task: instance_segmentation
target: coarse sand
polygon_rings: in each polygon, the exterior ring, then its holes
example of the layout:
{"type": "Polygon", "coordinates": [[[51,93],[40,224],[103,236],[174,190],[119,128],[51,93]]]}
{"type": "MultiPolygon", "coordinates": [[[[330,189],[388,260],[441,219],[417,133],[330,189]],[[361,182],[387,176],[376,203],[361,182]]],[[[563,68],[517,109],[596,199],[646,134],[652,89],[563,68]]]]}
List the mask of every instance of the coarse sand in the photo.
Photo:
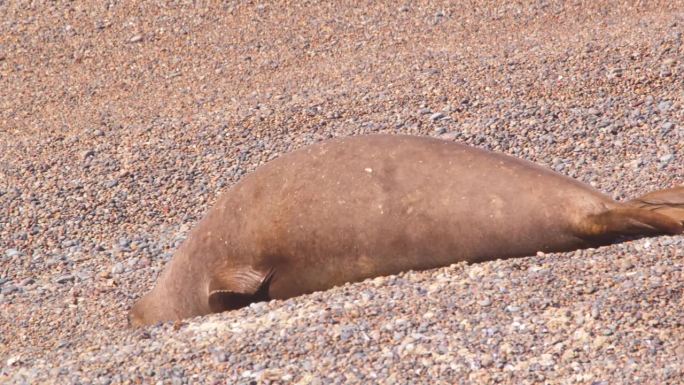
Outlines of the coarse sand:
{"type": "Polygon", "coordinates": [[[135,330],[126,328],[126,314],[133,302],[150,288],[175,249],[220,193],[264,162],[301,146],[332,137],[378,132],[429,135],[502,152],[543,164],[622,200],[650,191],[684,183],[684,1],[439,1],[295,2],[79,1],[28,2],[0,0],[0,383],[7,384],[495,384],[684,384],[684,236],[647,238],[601,248],[415,272],[375,279],[284,301],[261,303],[236,311],[135,330]]]}

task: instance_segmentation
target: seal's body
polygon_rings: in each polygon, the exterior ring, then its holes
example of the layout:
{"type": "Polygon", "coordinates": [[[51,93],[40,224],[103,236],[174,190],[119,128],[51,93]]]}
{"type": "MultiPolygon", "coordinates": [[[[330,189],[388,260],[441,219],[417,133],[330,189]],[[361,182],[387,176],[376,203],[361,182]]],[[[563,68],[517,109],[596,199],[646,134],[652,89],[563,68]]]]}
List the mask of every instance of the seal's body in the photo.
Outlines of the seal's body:
{"type": "Polygon", "coordinates": [[[237,308],[258,300],[287,298],[377,276],[393,274],[403,271],[428,269],[463,261],[474,262],[531,255],[537,252],[564,251],[614,242],[623,236],[633,236],[681,233],[684,221],[684,187],[654,193],[629,203],[619,203],[581,183],[524,160],[455,143],[424,137],[373,135],[330,140],[285,155],[261,167],[224,193],[180,248],[153,290],[134,306],[131,319],[135,325],[182,318],[237,308]]]}

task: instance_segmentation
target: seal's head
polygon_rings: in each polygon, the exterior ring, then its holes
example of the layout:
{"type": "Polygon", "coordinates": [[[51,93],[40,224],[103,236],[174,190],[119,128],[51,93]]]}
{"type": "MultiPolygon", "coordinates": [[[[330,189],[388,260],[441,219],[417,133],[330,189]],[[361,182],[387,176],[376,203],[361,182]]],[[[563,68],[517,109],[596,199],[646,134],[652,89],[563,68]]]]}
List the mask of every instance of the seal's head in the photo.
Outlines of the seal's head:
{"type": "Polygon", "coordinates": [[[153,291],[144,296],[133,305],[128,315],[128,325],[131,327],[137,327],[151,324],[164,319],[168,319],[170,315],[166,314],[163,308],[161,308],[161,302],[156,300],[155,299],[155,292],[153,291]]]}
{"type": "Polygon", "coordinates": [[[191,291],[173,290],[178,288],[175,285],[167,286],[163,280],[160,285],[158,285],[151,291],[138,300],[131,309],[128,316],[128,324],[132,327],[136,327],[155,324],[160,322],[173,321],[194,316],[208,313],[207,305],[201,306],[207,299],[202,300],[191,291]]]}
{"type": "Polygon", "coordinates": [[[128,318],[129,325],[134,327],[154,324],[158,322],[173,321],[180,319],[208,313],[206,295],[206,284],[202,278],[204,274],[189,267],[189,262],[184,251],[180,250],[166,268],[155,287],[136,302],[131,309],[128,318]]]}

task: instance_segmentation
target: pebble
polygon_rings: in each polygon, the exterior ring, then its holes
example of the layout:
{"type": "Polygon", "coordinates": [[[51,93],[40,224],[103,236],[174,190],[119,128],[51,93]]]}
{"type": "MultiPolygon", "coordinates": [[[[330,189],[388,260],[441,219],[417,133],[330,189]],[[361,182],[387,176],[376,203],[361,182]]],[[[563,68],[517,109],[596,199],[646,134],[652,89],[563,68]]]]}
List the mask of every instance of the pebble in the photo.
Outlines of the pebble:
{"type": "Polygon", "coordinates": [[[486,298],[478,302],[479,305],[485,307],[490,306],[492,302],[491,301],[489,298],[486,298]]]}
{"type": "Polygon", "coordinates": [[[124,272],[125,269],[123,263],[117,263],[112,267],[111,272],[111,274],[114,275],[120,274],[124,272]]]}
{"type": "Polygon", "coordinates": [[[674,158],[674,154],[670,153],[664,155],[659,158],[660,162],[663,163],[667,164],[668,163],[674,158]]]}
{"type": "Polygon", "coordinates": [[[5,295],[11,294],[18,291],[20,290],[15,286],[13,285],[4,285],[0,288],[0,292],[5,295]]]}
{"type": "Polygon", "coordinates": [[[85,160],[89,158],[94,156],[95,155],[95,151],[91,150],[93,149],[89,149],[84,151],[81,153],[81,157],[84,161],[85,160]]]}
{"type": "Polygon", "coordinates": [[[485,354],[481,356],[480,360],[480,364],[483,368],[487,368],[491,366],[493,363],[493,359],[491,355],[489,354],[485,354]]]}
{"type": "Polygon", "coordinates": [[[104,187],[108,189],[111,188],[116,187],[118,185],[118,181],[116,180],[110,180],[104,183],[104,187]]]}
{"type": "Polygon", "coordinates": [[[440,112],[436,112],[438,113],[435,113],[430,116],[430,120],[434,122],[440,120],[444,118],[446,116],[442,113],[440,112]]]}
{"type": "Polygon", "coordinates": [[[459,133],[454,131],[452,132],[446,132],[439,135],[439,138],[443,140],[453,141],[454,140],[459,137],[459,133]]]}
{"type": "Polygon", "coordinates": [[[544,353],[539,358],[539,364],[545,367],[550,367],[552,366],[556,363],[552,354],[544,353]]]}
{"type": "Polygon", "coordinates": [[[58,276],[54,281],[59,284],[63,284],[69,282],[73,282],[74,280],[74,276],[70,274],[66,274],[64,275],[58,276]]]}
{"type": "Polygon", "coordinates": [[[657,107],[660,112],[663,113],[667,112],[671,107],[672,106],[672,102],[670,101],[663,101],[659,102],[657,107]]]}
{"type": "Polygon", "coordinates": [[[644,160],[641,158],[637,158],[630,162],[631,168],[636,169],[642,168],[640,167],[644,165],[644,160]]]}

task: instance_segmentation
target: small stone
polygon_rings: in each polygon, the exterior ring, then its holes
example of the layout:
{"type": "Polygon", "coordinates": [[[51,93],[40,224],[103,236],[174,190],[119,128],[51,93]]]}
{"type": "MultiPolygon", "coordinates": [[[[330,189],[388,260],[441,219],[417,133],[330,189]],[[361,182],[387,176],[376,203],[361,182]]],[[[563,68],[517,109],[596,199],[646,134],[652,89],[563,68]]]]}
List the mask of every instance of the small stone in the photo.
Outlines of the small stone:
{"type": "Polygon", "coordinates": [[[64,240],[62,243],[62,247],[67,248],[74,246],[77,244],[77,241],[73,240],[64,240]]]}
{"type": "Polygon", "coordinates": [[[636,158],[636,159],[630,162],[630,166],[634,169],[639,169],[644,163],[643,159],[639,158],[636,158]]]}
{"type": "Polygon", "coordinates": [[[568,350],[567,348],[561,356],[561,360],[565,363],[567,363],[572,360],[576,357],[576,353],[575,353],[574,349],[570,348],[568,350]]]}
{"type": "Polygon", "coordinates": [[[598,122],[597,127],[599,128],[603,128],[607,127],[612,124],[611,123],[612,121],[608,119],[602,119],[598,122]]]}
{"type": "Polygon", "coordinates": [[[491,305],[491,303],[492,303],[490,298],[486,298],[478,302],[479,305],[483,307],[486,307],[491,305]]]}
{"type": "Polygon", "coordinates": [[[600,310],[598,306],[593,306],[591,310],[591,317],[594,319],[598,319],[600,316],[600,310]]]}
{"type": "Polygon", "coordinates": [[[634,266],[634,264],[632,260],[628,259],[624,259],[620,261],[620,267],[624,270],[629,270],[633,268],[634,266]]]}
{"type": "Polygon", "coordinates": [[[552,366],[556,363],[552,354],[545,353],[540,356],[539,360],[539,364],[545,367],[550,367],[552,366]]]}
{"type": "Polygon", "coordinates": [[[664,122],[661,126],[661,132],[662,134],[666,134],[670,132],[674,127],[674,123],[670,122],[664,122]]]}
{"type": "Polygon", "coordinates": [[[610,70],[609,69],[607,78],[612,79],[617,77],[621,77],[623,74],[623,69],[621,68],[614,68],[610,70]]]}
{"type": "Polygon", "coordinates": [[[445,140],[453,141],[454,140],[459,136],[459,133],[457,131],[453,131],[451,132],[447,132],[440,135],[439,136],[440,139],[445,140]]]}
{"type": "Polygon", "coordinates": [[[418,110],[418,113],[422,115],[426,115],[431,113],[431,110],[427,108],[422,108],[418,110]]]}
{"type": "Polygon", "coordinates": [[[74,280],[74,276],[70,274],[67,274],[57,277],[55,280],[56,283],[63,284],[69,282],[73,282],[74,280]]]}
{"type": "Polygon", "coordinates": [[[129,41],[132,43],[135,43],[139,42],[143,40],[143,36],[139,34],[132,36],[129,41]]]}
{"type": "Polygon", "coordinates": [[[673,102],[668,101],[663,101],[659,102],[657,107],[660,112],[663,113],[667,112],[671,107],[672,103],[673,102]]]}
{"type": "Polygon", "coordinates": [[[493,359],[491,355],[487,354],[483,354],[480,359],[480,365],[484,368],[490,367],[492,365],[493,361],[493,359]]]}
{"type": "Polygon", "coordinates": [[[666,164],[670,162],[674,157],[674,154],[670,153],[668,154],[666,154],[660,157],[659,159],[661,163],[666,164]]]}
{"type": "Polygon", "coordinates": [[[118,181],[116,180],[111,180],[104,183],[104,187],[110,189],[108,188],[112,188],[118,185],[118,181]]]}
{"type": "Polygon", "coordinates": [[[345,341],[348,340],[354,336],[354,331],[349,328],[345,328],[341,330],[340,335],[339,337],[341,341],[345,341]]]}
{"type": "Polygon", "coordinates": [[[90,149],[82,152],[81,156],[83,160],[85,160],[90,157],[93,157],[95,154],[94,150],[90,149]]]}
{"type": "Polygon", "coordinates": [[[121,263],[116,263],[112,268],[112,272],[111,270],[112,275],[115,275],[120,274],[124,272],[124,265],[121,263]]]}
{"type": "Polygon", "coordinates": [[[565,170],[565,163],[561,162],[560,162],[556,164],[552,167],[558,172],[561,172],[564,168],[565,170]]]}
{"type": "Polygon", "coordinates": [[[599,350],[603,348],[608,340],[608,338],[604,336],[596,336],[593,341],[592,344],[593,348],[597,350],[599,350]]]}
{"type": "Polygon", "coordinates": [[[430,116],[430,120],[434,122],[438,120],[442,119],[446,116],[442,113],[440,112],[436,112],[438,113],[435,113],[430,116]]]}
{"type": "Polygon", "coordinates": [[[1,288],[0,292],[1,292],[6,295],[9,294],[16,292],[19,290],[16,286],[12,285],[5,285],[1,288]]]}
{"type": "Polygon", "coordinates": [[[213,355],[216,362],[220,363],[229,361],[228,360],[228,355],[224,352],[215,352],[213,355]]]}

